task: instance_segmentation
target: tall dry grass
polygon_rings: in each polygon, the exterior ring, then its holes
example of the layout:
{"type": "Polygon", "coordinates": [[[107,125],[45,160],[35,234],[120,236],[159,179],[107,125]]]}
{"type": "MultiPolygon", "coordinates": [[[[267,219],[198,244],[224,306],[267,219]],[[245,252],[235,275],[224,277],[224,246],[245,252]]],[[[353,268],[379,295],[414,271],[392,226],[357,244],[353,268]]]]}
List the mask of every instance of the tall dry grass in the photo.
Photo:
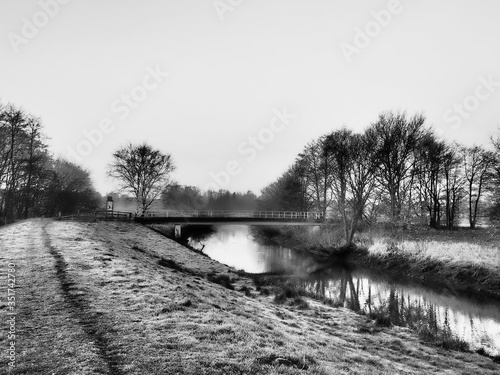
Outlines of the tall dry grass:
{"type": "Polygon", "coordinates": [[[263,235],[284,246],[297,249],[313,255],[319,260],[337,255],[342,256],[348,255],[351,260],[359,265],[421,280],[432,285],[443,284],[454,289],[476,293],[477,292],[500,297],[500,232],[493,230],[475,230],[439,231],[422,228],[412,228],[408,230],[392,230],[385,228],[369,228],[355,237],[355,246],[344,247],[342,231],[337,227],[324,227],[313,229],[305,227],[276,227],[271,230],[264,230],[263,235]]]}
{"type": "Polygon", "coordinates": [[[472,231],[464,232],[427,233],[424,237],[420,234],[400,234],[392,235],[377,233],[365,234],[362,240],[367,250],[366,256],[358,259],[360,263],[368,267],[376,268],[418,279],[433,285],[442,284],[456,291],[464,291],[491,296],[500,297],[500,248],[499,243],[486,241],[482,238],[477,238],[475,242],[464,236],[476,234],[472,231]]]}
{"type": "Polygon", "coordinates": [[[372,244],[367,247],[369,254],[376,256],[385,256],[394,251],[398,251],[401,255],[405,255],[417,259],[429,259],[448,264],[451,266],[477,266],[493,270],[500,272],[500,246],[481,244],[476,244],[460,241],[456,242],[433,240],[395,240],[390,237],[378,237],[373,239],[372,244]]]}

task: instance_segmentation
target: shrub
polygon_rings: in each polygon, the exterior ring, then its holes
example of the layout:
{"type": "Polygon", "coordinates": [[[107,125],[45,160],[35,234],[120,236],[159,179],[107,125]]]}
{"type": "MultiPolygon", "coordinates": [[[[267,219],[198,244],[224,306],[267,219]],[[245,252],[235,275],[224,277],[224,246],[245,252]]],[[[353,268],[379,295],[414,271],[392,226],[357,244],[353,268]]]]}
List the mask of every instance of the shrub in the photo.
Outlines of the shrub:
{"type": "Polygon", "coordinates": [[[234,290],[234,286],[232,285],[232,281],[228,274],[218,274],[212,273],[214,274],[208,274],[207,277],[208,281],[221,285],[228,289],[234,290]]]}
{"type": "Polygon", "coordinates": [[[295,306],[299,309],[308,309],[309,307],[309,303],[301,297],[295,297],[291,304],[291,305],[295,306]]]}

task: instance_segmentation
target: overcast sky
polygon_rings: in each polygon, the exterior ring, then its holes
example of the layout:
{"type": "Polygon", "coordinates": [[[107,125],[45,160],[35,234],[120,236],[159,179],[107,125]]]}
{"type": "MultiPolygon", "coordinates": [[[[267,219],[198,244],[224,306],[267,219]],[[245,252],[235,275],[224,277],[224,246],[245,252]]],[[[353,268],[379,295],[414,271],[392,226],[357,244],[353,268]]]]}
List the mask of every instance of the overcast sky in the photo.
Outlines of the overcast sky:
{"type": "Polygon", "coordinates": [[[113,182],[106,178],[105,172],[113,151],[129,142],[146,142],[172,155],[176,166],[175,179],[182,184],[259,193],[261,188],[273,181],[291,164],[307,142],[344,125],[358,132],[375,120],[381,111],[403,109],[410,113],[423,112],[432,126],[445,138],[465,144],[486,144],[490,135],[500,126],[500,21],[500,0],[393,0],[389,1],[317,0],[127,0],[45,0],[39,1],[1,0],[0,5],[0,101],[11,102],[42,118],[53,154],[71,159],[91,170],[97,189],[103,194],[113,190],[113,182]]]}

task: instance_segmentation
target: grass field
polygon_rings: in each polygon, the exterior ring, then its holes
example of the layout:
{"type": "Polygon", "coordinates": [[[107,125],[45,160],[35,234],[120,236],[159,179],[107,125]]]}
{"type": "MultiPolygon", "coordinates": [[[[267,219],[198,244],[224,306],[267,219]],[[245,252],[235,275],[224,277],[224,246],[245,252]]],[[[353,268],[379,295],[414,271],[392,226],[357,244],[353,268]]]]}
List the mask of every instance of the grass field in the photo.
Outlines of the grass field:
{"type": "MultiPolygon", "coordinates": [[[[16,360],[10,374],[326,374],[370,374],[473,373],[498,374],[500,365],[478,354],[452,351],[427,345],[409,330],[397,327],[382,327],[368,317],[358,315],[347,309],[332,307],[310,299],[270,295],[258,290],[253,281],[230,268],[198,254],[140,225],[108,222],[94,223],[60,222],[45,220],[31,220],[0,228],[0,261],[16,263],[16,360]]],[[[1,352],[0,368],[9,369],[5,350],[1,352]]],[[[1,317],[6,318],[7,301],[2,297],[0,304],[1,317]]],[[[1,335],[0,346],[8,348],[7,335],[1,335]]]]}

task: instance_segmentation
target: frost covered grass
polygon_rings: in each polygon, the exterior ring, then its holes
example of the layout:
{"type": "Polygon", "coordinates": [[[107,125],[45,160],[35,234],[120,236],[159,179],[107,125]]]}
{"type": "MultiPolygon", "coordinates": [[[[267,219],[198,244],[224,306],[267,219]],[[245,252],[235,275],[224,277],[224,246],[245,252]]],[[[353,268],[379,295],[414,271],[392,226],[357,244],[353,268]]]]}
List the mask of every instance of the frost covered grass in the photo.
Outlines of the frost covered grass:
{"type": "MultiPolygon", "coordinates": [[[[94,223],[62,222],[30,220],[0,229],[1,261],[14,260],[19,264],[19,328],[17,364],[13,374],[51,373],[70,374],[264,374],[364,374],[452,372],[497,374],[500,366],[478,354],[451,351],[426,345],[411,330],[395,327],[380,327],[374,330],[375,321],[342,308],[336,308],[305,297],[286,293],[275,302],[275,295],[258,291],[253,281],[235,270],[200,255],[140,225],[108,222],[94,223]]],[[[2,298],[0,302],[0,311],[5,311],[6,303],[2,298]]],[[[6,367],[6,356],[1,356],[0,366],[6,367]]],[[[1,336],[0,345],[6,347],[6,337],[1,336]]]]}

